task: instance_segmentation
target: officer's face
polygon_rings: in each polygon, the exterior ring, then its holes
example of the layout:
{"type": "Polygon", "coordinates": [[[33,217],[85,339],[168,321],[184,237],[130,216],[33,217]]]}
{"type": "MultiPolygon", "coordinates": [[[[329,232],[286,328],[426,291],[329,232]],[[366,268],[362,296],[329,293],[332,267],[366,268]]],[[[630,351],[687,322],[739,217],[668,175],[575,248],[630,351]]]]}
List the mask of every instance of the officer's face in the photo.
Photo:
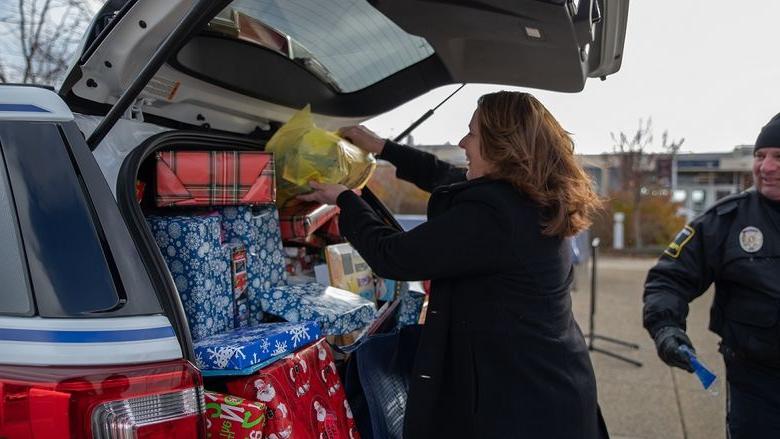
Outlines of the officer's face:
{"type": "Polygon", "coordinates": [[[780,201],[780,147],[764,147],[755,152],[753,167],[753,176],[756,188],[761,194],[770,199],[776,201],[780,201]]]}

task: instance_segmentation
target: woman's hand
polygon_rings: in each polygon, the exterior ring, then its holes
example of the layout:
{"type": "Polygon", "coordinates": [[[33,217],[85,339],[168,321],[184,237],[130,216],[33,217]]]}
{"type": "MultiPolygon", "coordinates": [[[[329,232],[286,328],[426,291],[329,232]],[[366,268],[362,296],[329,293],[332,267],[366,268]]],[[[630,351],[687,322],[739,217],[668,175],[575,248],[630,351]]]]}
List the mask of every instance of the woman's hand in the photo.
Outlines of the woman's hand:
{"type": "Polygon", "coordinates": [[[338,197],[342,192],[349,190],[345,185],[337,184],[319,183],[315,181],[310,181],[309,185],[314,191],[308,194],[300,195],[295,198],[305,201],[315,201],[324,204],[328,204],[335,205],[338,197]]]}
{"type": "Polygon", "coordinates": [[[369,153],[380,154],[384,147],[385,139],[380,138],[379,136],[364,126],[360,125],[350,126],[340,128],[338,134],[360,148],[369,153]]]}

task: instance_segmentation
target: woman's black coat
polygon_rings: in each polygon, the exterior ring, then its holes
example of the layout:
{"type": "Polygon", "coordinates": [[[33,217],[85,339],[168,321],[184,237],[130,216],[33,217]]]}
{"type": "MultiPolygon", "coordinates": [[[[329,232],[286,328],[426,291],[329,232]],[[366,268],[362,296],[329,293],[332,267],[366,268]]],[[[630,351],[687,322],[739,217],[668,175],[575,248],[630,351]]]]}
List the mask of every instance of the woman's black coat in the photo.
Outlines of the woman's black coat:
{"type": "Polygon", "coordinates": [[[599,438],[607,436],[598,410],[595,380],[586,345],[572,314],[569,290],[571,279],[570,249],[562,238],[542,236],[538,207],[507,183],[483,178],[466,181],[464,171],[437,160],[435,156],[387,141],[381,157],[396,165],[398,177],[412,182],[432,193],[428,207],[428,221],[403,234],[385,225],[364,201],[348,190],[339,196],[340,230],[380,276],[400,280],[432,279],[431,294],[425,324],[415,362],[404,423],[404,439],[443,437],[512,438],[599,438]]]}

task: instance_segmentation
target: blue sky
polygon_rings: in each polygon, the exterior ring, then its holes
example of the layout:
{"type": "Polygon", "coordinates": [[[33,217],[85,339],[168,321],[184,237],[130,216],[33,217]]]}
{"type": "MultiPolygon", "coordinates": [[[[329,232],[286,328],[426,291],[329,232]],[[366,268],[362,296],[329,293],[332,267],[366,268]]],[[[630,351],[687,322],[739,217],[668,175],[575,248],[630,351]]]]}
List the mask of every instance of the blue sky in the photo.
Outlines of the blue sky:
{"type": "MultiPolygon", "coordinates": [[[[628,30],[621,70],[604,81],[590,79],[582,93],[568,94],[531,90],[559,119],[564,127],[574,134],[577,153],[598,153],[612,150],[611,132],[635,130],[639,118],[652,117],[657,147],[660,151],[661,133],[666,129],[674,140],[684,136],[683,151],[705,152],[730,150],[738,144],[752,144],[759,130],[772,116],[780,111],[780,58],[778,54],[780,1],[743,0],[738,2],[692,0],[634,0],[630,3],[628,30]]],[[[413,134],[416,143],[429,144],[456,143],[464,133],[478,95],[507,87],[469,85],[445,105],[413,134]]],[[[455,86],[446,86],[368,122],[367,126],[388,137],[398,133],[453,90],[455,86]]]]}

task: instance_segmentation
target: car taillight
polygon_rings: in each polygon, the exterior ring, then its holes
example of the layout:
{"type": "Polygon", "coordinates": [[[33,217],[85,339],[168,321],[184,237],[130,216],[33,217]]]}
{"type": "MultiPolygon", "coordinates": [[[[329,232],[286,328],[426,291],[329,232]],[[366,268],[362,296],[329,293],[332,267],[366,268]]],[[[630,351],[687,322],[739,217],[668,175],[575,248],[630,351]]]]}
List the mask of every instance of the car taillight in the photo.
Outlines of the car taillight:
{"type": "Polygon", "coordinates": [[[195,367],[183,360],[148,365],[97,367],[48,367],[0,366],[0,438],[41,438],[70,439],[85,438],[114,439],[145,439],[160,438],[169,439],[205,437],[203,392],[201,375],[195,367]]]}

